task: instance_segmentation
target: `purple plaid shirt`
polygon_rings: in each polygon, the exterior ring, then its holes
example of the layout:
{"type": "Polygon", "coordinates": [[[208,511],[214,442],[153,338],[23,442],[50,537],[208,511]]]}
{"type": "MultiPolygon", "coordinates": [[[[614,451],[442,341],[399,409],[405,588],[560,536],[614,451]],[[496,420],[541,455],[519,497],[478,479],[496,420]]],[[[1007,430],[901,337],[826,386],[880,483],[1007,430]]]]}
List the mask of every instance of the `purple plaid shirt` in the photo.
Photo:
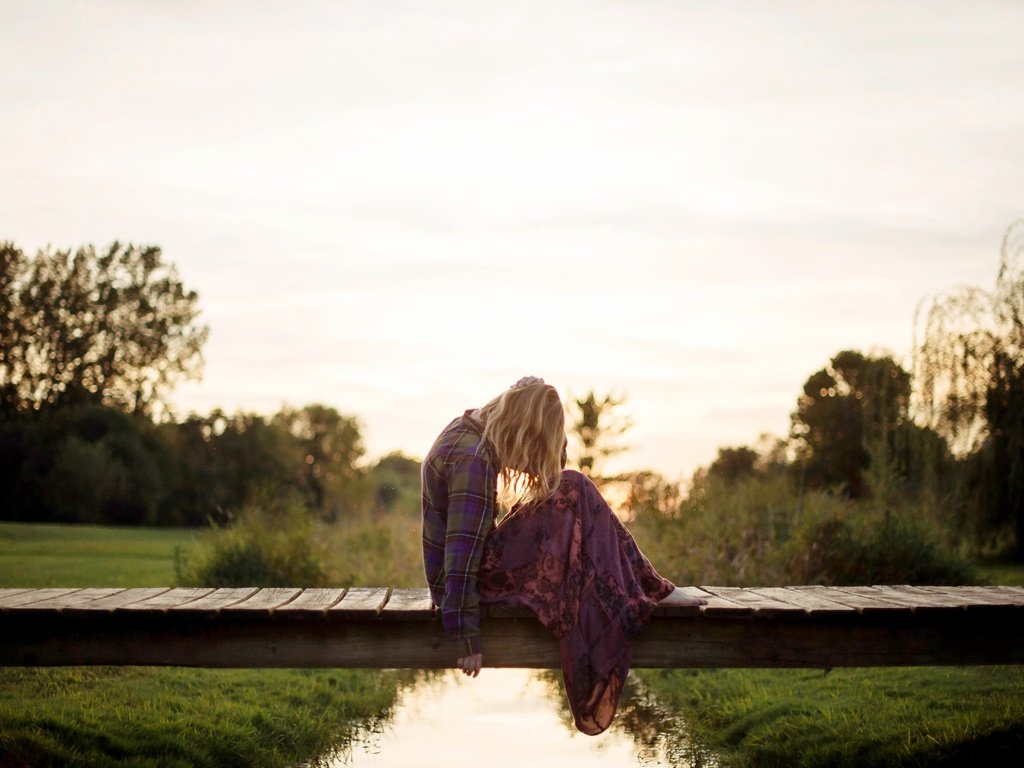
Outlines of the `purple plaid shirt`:
{"type": "Polygon", "coordinates": [[[448,636],[464,642],[467,654],[481,652],[479,621],[479,596],[476,583],[485,540],[495,524],[497,478],[490,450],[483,440],[483,426],[467,412],[443,429],[422,464],[423,553],[426,576],[433,601],[440,607],[443,627],[448,636]]]}

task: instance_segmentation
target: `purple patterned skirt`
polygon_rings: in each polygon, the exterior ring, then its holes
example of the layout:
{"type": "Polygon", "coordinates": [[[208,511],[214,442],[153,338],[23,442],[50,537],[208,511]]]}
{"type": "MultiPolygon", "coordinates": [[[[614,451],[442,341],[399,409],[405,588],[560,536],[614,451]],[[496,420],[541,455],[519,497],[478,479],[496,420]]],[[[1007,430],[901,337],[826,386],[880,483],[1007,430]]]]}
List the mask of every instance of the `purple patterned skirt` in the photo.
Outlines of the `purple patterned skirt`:
{"type": "Polygon", "coordinates": [[[544,626],[559,639],[561,664],[567,697],[578,730],[593,736],[605,730],[613,719],[631,659],[631,640],[644,626],[658,601],[673,591],[674,585],[658,574],[589,479],[577,471],[565,470],[557,493],[545,501],[520,507],[502,519],[487,539],[477,582],[482,602],[523,606],[533,611],[544,626]]]}

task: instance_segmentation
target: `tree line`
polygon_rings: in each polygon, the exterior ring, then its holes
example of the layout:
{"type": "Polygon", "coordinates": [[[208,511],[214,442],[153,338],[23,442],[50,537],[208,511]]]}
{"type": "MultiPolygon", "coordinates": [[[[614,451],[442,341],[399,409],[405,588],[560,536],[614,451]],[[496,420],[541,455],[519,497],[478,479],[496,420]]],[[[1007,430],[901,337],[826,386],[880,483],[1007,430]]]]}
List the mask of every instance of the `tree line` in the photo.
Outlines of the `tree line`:
{"type": "Polygon", "coordinates": [[[629,514],[678,518],[696,507],[715,485],[735,486],[749,480],[782,479],[797,510],[806,494],[822,492],[883,511],[887,519],[910,506],[927,511],[930,523],[941,527],[951,545],[977,553],[1010,555],[1024,561],[1024,221],[1010,227],[1003,240],[993,289],[965,285],[922,300],[915,316],[915,341],[912,361],[906,368],[890,354],[842,350],[806,379],[792,412],[790,434],[780,437],[764,435],[758,445],[721,447],[710,465],[697,471],[686,490],[649,470],[608,477],[599,473],[601,459],[623,449],[617,438],[630,426],[616,415],[622,399],[592,393],[571,403],[575,416],[572,423],[581,469],[600,483],[624,484],[629,514]]]}
{"type": "MultiPolygon", "coordinates": [[[[322,404],[283,409],[272,415],[221,412],[175,419],[165,400],[177,381],[199,375],[208,328],[199,323],[198,295],[185,287],[158,247],[115,243],[102,251],[88,245],[74,250],[42,249],[30,257],[10,242],[0,245],[0,518],[23,520],[191,525],[224,520],[244,505],[284,494],[299,501],[324,520],[334,520],[356,506],[384,509],[415,496],[419,465],[403,455],[388,456],[366,469],[359,420],[322,404]]],[[[913,362],[906,367],[889,355],[844,349],[808,377],[796,400],[790,433],[752,446],[722,447],[714,461],[695,475],[689,493],[649,471],[602,479],[601,460],[623,449],[617,440],[630,426],[620,415],[621,398],[591,393],[570,403],[577,464],[596,479],[627,484],[628,505],[673,516],[709,483],[736,484],[753,477],[783,477],[797,500],[814,491],[894,507],[907,500],[931,506],[954,533],[982,547],[1002,547],[1024,557],[1024,226],[1017,223],[1003,240],[994,288],[962,287],[922,301],[917,313],[913,362]]]]}
{"type": "Polygon", "coordinates": [[[400,455],[386,456],[367,470],[359,467],[365,453],[359,420],[322,404],[283,408],[273,416],[220,411],[174,419],[166,400],[176,382],[199,375],[208,328],[199,322],[198,294],[185,287],[158,247],[115,243],[102,251],[88,245],[74,250],[41,249],[31,258],[10,241],[0,246],[0,519],[124,524],[191,525],[222,522],[246,505],[282,495],[294,498],[331,521],[356,504],[385,507],[396,500],[395,480],[418,474],[418,463],[400,455]]]}

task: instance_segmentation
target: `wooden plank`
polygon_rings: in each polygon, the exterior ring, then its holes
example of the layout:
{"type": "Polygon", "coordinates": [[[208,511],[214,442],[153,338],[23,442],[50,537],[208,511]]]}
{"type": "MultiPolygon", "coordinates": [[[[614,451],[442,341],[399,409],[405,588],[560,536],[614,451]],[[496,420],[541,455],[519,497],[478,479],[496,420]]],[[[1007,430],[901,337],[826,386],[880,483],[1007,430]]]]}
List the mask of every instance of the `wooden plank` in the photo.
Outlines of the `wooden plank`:
{"type": "Polygon", "coordinates": [[[145,611],[160,613],[201,598],[213,592],[214,588],[174,588],[147,599],[116,607],[114,612],[145,611]]]}
{"type": "Polygon", "coordinates": [[[354,618],[377,618],[389,598],[390,588],[372,588],[354,587],[349,589],[341,601],[329,609],[328,614],[332,616],[354,618]]]}
{"type": "Polygon", "coordinates": [[[909,609],[901,605],[881,599],[877,592],[869,592],[867,595],[852,591],[848,588],[813,586],[794,586],[789,588],[798,591],[811,591],[816,595],[850,607],[865,615],[885,614],[886,613],[895,614],[903,612],[909,612],[909,609]]]}
{"type": "Polygon", "coordinates": [[[1020,604],[1024,605],[1024,587],[966,587],[963,589],[982,590],[988,593],[1004,595],[1016,601],[1020,604]]]}
{"type": "Polygon", "coordinates": [[[0,611],[5,611],[9,609],[16,609],[30,604],[73,593],[81,590],[83,588],[44,588],[42,589],[33,589],[15,594],[6,595],[0,602],[0,611]]]}
{"type": "MultiPolygon", "coordinates": [[[[751,617],[754,613],[753,608],[735,601],[718,593],[727,588],[701,585],[699,591],[709,596],[707,605],[701,608],[701,614],[708,617],[733,618],[751,617]]],[[[658,608],[656,613],[664,609],[658,608]]]]}
{"type": "Polygon", "coordinates": [[[427,589],[404,589],[396,588],[391,590],[391,594],[380,612],[380,618],[388,620],[428,620],[434,618],[433,602],[427,589]]]}
{"type": "Polygon", "coordinates": [[[348,590],[344,588],[306,588],[295,599],[277,609],[277,613],[284,613],[290,615],[295,615],[299,613],[318,614],[325,614],[327,610],[339,602],[348,590]]]}
{"type": "Polygon", "coordinates": [[[34,602],[28,605],[22,606],[22,610],[30,609],[35,611],[42,610],[50,610],[58,613],[66,609],[82,606],[99,599],[105,598],[123,592],[126,588],[86,588],[64,595],[55,596],[45,600],[34,602]]]}
{"type": "Polygon", "coordinates": [[[244,588],[220,588],[205,596],[182,605],[175,606],[169,610],[176,611],[205,612],[216,613],[220,610],[240,602],[254,595],[260,589],[255,587],[248,587],[244,588]]]}
{"type": "Polygon", "coordinates": [[[751,591],[769,598],[794,605],[809,615],[844,615],[857,612],[855,608],[829,599],[823,595],[812,590],[798,590],[782,587],[768,587],[752,589],[751,591]]]}
{"type": "Polygon", "coordinates": [[[257,612],[272,613],[298,596],[302,590],[297,588],[272,587],[274,588],[263,588],[244,601],[227,606],[223,610],[227,612],[257,612]]]}
{"type": "Polygon", "coordinates": [[[948,601],[970,612],[984,611],[988,612],[994,610],[1008,612],[1016,610],[1018,606],[1012,598],[1008,596],[975,591],[969,587],[926,587],[902,587],[907,591],[943,599],[948,601]]]}
{"type": "Polygon", "coordinates": [[[939,605],[936,607],[948,607],[954,609],[965,609],[969,604],[964,595],[958,595],[952,592],[946,591],[937,592],[927,591],[915,586],[909,585],[892,585],[885,588],[927,598],[936,601],[939,605]]]}
{"type": "Polygon", "coordinates": [[[34,588],[0,588],[0,603],[2,603],[5,598],[14,596],[14,595],[30,591],[34,588]]]}
{"type": "Polygon", "coordinates": [[[70,607],[63,610],[64,614],[88,614],[92,612],[108,612],[133,603],[140,602],[170,591],[170,587],[155,587],[153,588],[129,588],[115,594],[70,607]]]}
{"type": "Polygon", "coordinates": [[[703,587],[715,595],[751,609],[756,616],[768,617],[788,614],[793,615],[802,614],[803,610],[797,606],[764,596],[750,589],[731,587],[703,587]]]}
{"type": "Polygon", "coordinates": [[[963,604],[942,596],[916,593],[903,586],[875,585],[871,588],[877,590],[883,598],[909,606],[915,611],[955,611],[964,609],[963,604]]]}
{"type": "Polygon", "coordinates": [[[965,599],[969,599],[974,602],[983,602],[994,605],[1011,606],[1018,608],[1024,608],[1024,592],[1018,594],[1001,587],[979,586],[959,586],[953,587],[923,586],[918,588],[927,592],[938,592],[955,595],[963,595],[965,599]]]}

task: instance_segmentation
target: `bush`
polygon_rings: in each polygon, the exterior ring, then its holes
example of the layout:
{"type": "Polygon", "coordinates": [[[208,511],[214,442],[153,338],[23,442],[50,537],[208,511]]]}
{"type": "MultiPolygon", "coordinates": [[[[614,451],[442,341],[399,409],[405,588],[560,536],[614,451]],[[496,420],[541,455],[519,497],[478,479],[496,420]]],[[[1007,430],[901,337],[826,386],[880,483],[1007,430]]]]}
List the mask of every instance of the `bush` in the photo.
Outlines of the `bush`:
{"type": "Polygon", "coordinates": [[[643,509],[631,527],[644,551],[663,575],[680,583],[740,586],[759,586],[815,583],[839,585],[895,583],[924,584],[964,584],[975,580],[970,566],[942,547],[935,520],[910,503],[883,509],[868,501],[852,501],[818,490],[798,496],[784,476],[767,476],[726,483],[710,476],[692,489],[689,497],[673,509],[643,509]]]}
{"type": "Polygon", "coordinates": [[[178,561],[176,570],[179,583],[186,586],[227,587],[277,587],[284,586],[305,587],[322,586],[326,580],[322,546],[318,543],[315,519],[311,512],[298,502],[289,501],[279,506],[248,507],[222,527],[215,526],[193,561],[178,561]]]}
{"type": "Polygon", "coordinates": [[[869,515],[853,519],[831,518],[806,522],[790,546],[793,557],[786,571],[802,583],[839,585],[908,584],[954,585],[976,583],[977,575],[969,564],[944,550],[933,534],[922,525],[905,516],[891,515],[869,515]]]}

